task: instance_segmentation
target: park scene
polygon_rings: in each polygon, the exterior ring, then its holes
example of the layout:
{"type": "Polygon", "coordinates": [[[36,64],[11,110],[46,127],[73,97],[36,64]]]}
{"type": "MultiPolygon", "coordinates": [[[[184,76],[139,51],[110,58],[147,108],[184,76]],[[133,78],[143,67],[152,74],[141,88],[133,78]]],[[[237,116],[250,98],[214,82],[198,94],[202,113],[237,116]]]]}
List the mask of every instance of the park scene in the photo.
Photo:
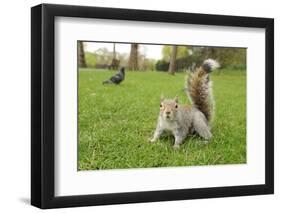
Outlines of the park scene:
{"type": "Polygon", "coordinates": [[[77,41],[78,90],[78,170],[96,170],[187,166],[202,166],[240,164],[247,163],[246,136],[246,91],[247,69],[246,62],[247,48],[180,45],[105,42],[85,41],[77,41]],[[177,95],[179,104],[192,104],[186,92],[186,80],[195,70],[199,68],[205,59],[215,59],[221,67],[213,70],[209,77],[212,83],[214,106],[214,116],[210,123],[212,137],[208,143],[196,133],[188,135],[177,150],[173,149],[175,138],[170,134],[164,134],[154,143],[150,143],[156,127],[159,114],[160,97],[173,98],[177,95]]]}

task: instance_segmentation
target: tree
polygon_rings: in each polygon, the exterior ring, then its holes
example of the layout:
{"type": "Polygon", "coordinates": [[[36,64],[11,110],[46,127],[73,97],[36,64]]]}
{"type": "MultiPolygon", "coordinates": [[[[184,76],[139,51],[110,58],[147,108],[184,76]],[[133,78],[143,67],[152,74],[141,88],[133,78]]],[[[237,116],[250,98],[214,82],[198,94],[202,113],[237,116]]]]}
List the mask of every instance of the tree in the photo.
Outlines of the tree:
{"type": "Polygon", "coordinates": [[[118,69],[118,68],[120,64],[120,59],[119,61],[116,57],[116,52],[115,43],[113,43],[113,57],[110,65],[109,66],[110,69],[118,69]]]}
{"type": "Polygon", "coordinates": [[[78,57],[79,57],[78,61],[79,67],[87,67],[86,61],[85,58],[84,45],[82,41],[79,41],[78,44],[78,57]]]}
{"type": "Polygon", "coordinates": [[[116,59],[116,47],[114,46],[116,46],[114,42],[113,45],[113,60],[116,59]]]}
{"type": "Polygon", "coordinates": [[[169,67],[169,74],[173,75],[175,74],[176,66],[177,49],[177,46],[172,46],[171,55],[169,67]]]}
{"type": "Polygon", "coordinates": [[[97,57],[97,62],[98,64],[102,64],[107,65],[111,63],[112,59],[112,53],[110,52],[109,51],[107,48],[104,47],[102,48],[97,49],[94,53],[97,57]]]}
{"type": "MultiPolygon", "coordinates": [[[[162,60],[166,60],[164,61],[169,62],[170,60],[171,55],[172,51],[172,46],[166,45],[164,45],[162,49],[162,60]]],[[[177,58],[185,58],[189,56],[189,50],[187,46],[177,46],[177,58]]]]}
{"type": "Polygon", "coordinates": [[[218,47],[189,47],[192,53],[190,58],[192,58],[193,62],[195,62],[197,66],[200,66],[203,61],[208,58],[212,58],[217,60],[220,63],[221,67],[234,66],[240,67],[246,65],[246,49],[244,48],[238,48],[218,47]]]}
{"type": "Polygon", "coordinates": [[[138,49],[139,45],[135,43],[131,44],[131,49],[129,58],[128,67],[131,70],[138,70],[138,49]]]}
{"type": "Polygon", "coordinates": [[[85,59],[87,63],[87,67],[90,68],[94,68],[96,66],[97,62],[97,57],[94,53],[85,51],[85,59]]]}
{"type": "Polygon", "coordinates": [[[164,45],[162,49],[162,60],[168,62],[170,61],[171,53],[171,46],[165,45],[164,45]]]}

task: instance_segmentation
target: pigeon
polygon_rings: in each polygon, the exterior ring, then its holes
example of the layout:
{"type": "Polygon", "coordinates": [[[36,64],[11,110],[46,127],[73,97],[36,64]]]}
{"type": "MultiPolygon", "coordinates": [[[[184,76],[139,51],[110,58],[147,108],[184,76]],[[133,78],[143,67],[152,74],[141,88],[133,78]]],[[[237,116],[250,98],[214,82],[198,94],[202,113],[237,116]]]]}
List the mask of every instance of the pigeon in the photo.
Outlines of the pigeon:
{"type": "Polygon", "coordinates": [[[117,84],[117,85],[121,83],[125,78],[125,68],[123,67],[122,66],[118,73],[113,76],[108,80],[103,81],[103,84],[117,84]]]}

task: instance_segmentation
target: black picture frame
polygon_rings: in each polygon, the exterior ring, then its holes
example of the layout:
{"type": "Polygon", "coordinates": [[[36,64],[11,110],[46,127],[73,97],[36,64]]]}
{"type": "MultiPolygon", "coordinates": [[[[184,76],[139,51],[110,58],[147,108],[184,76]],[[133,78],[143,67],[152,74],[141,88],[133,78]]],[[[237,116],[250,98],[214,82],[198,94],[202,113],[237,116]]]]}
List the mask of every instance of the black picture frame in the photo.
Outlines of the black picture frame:
{"type": "Polygon", "coordinates": [[[114,204],[147,202],[177,200],[187,199],[210,198],[267,194],[274,194],[274,20],[269,18],[246,17],[202,14],[156,11],[121,9],[95,7],[42,4],[31,8],[31,204],[37,207],[45,209],[52,208],[114,204]],[[55,49],[54,44],[54,19],[59,16],[67,17],[96,18],[114,20],[126,20],[152,22],[158,22],[191,24],[261,28],[265,29],[266,35],[265,62],[265,87],[266,91],[265,130],[265,184],[260,185],[230,186],[209,188],[169,190],[103,194],[63,196],[57,197],[54,195],[55,183],[54,157],[55,116],[54,53],[55,49]]]}

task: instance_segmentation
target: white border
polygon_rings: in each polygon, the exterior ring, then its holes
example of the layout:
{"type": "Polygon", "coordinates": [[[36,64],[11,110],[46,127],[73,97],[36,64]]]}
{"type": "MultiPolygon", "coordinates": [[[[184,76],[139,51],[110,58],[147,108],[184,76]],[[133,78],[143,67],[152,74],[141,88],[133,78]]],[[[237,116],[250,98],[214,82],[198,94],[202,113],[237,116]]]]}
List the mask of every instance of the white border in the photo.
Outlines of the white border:
{"type": "Polygon", "coordinates": [[[142,22],[76,18],[56,17],[55,22],[55,123],[55,196],[125,192],[209,187],[261,184],[265,184],[265,53],[265,29],[229,27],[208,26],[142,22]],[[127,42],[174,44],[202,45],[219,46],[247,47],[247,164],[241,165],[207,166],[166,168],[93,171],[77,172],[77,57],[77,40],[85,40],[127,42]]]}

